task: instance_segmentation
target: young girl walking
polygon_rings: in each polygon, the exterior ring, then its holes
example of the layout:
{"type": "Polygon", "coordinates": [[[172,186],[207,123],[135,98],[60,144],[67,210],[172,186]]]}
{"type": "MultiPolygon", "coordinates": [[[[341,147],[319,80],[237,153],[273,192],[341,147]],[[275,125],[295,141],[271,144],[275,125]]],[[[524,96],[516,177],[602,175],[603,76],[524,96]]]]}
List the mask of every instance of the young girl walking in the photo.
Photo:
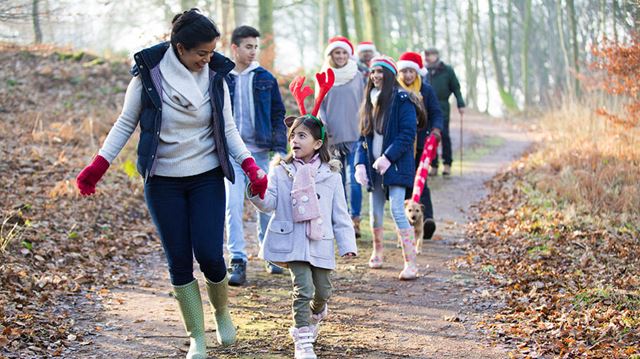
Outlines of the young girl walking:
{"type": "Polygon", "coordinates": [[[404,260],[404,268],[398,277],[403,280],[416,279],[418,270],[416,262],[415,234],[404,212],[405,192],[413,187],[415,168],[413,145],[416,138],[417,125],[416,108],[408,93],[400,87],[396,80],[397,69],[393,59],[381,55],[372,60],[370,78],[365,91],[365,98],[360,115],[361,142],[357,149],[356,180],[370,191],[370,214],[373,237],[373,250],[369,263],[370,268],[380,268],[383,264],[383,217],[386,198],[390,200],[391,214],[396,226],[401,242],[404,260]]]}
{"type": "Polygon", "coordinates": [[[293,312],[294,326],[289,330],[295,345],[295,359],[316,359],[313,344],[318,335],[320,322],[328,315],[327,303],[332,293],[330,275],[335,266],[334,238],[337,243],[339,254],[343,257],[354,257],[357,253],[355,235],[348,211],[341,178],[339,162],[330,158],[324,125],[315,115],[306,115],[302,104],[302,116],[285,118],[285,123],[289,129],[288,138],[291,151],[284,159],[276,158],[270,169],[268,189],[263,199],[250,192],[250,200],[261,211],[272,214],[260,253],[260,258],[289,269],[293,284],[293,312]]]}
{"type": "MultiPolygon", "coordinates": [[[[417,136],[415,158],[416,170],[418,166],[425,142],[430,134],[433,133],[439,141],[443,125],[443,115],[434,90],[429,83],[422,81],[421,77],[425,70],[423,66],[421,54],[414,52],[405,52],[399,58],[397,65],[399,71],[398,76],[398,82],[405,90],[418,96],[427,115],[427,122],[424,128],[418,129],[417,136]]],[[[420,198],[420,203],[424,206],[423,239],[431,239],[436,229],[436,224],[434,220],[433,207],[428,183],[425,183],[424,189],[420,198]]]]}

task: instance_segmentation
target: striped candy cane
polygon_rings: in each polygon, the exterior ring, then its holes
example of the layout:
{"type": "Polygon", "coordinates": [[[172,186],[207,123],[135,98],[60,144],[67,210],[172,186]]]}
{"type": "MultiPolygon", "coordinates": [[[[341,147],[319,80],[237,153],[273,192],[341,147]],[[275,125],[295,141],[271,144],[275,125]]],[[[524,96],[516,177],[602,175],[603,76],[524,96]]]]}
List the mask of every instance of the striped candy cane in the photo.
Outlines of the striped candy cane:
{"type": "Polygon", "coordinates": [[[424,189],[427,179],[429,166],[436,153],[438,145],[438,140],[432,133],[425,143],[420,159],[419,165],[415,176],[412,196],[412,200],[417,203],[420,203],[420,198],[424,189]]]}

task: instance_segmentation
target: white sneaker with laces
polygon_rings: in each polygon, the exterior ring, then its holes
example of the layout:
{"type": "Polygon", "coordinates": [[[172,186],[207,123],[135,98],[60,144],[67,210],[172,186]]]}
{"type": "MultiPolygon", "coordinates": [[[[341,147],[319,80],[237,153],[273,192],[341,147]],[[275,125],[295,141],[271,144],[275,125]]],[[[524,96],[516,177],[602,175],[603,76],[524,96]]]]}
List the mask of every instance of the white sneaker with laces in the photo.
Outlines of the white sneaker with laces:
{"type": "Polygon", "coordinates": [[[294,341],[295,349],[295,359],[317,359],[316,355],[313,348],[313,333],[310,327],[304,327],[298,328],[292,327],[294,328],[290,328],[290,334],[294,341]]]}

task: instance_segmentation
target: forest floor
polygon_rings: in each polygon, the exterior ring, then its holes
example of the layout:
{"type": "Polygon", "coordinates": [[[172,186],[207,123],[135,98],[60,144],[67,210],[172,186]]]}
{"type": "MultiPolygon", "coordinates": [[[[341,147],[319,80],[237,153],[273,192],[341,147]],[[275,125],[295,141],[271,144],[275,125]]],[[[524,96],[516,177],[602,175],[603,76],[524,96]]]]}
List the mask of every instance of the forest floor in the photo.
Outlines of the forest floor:
{"type": "MultiPolygon", "coordinates": [[[[505,348],[491,344],[476,326],[483,313],[494,310],[499,303],[483,302],[481,294],[489,289],[470,271],[455,270],[451,260],[466,254],[458,246],[466,241],[465,232],[469,207],[485,196],[484,182],[522,153],[530,143],[527,133],[506,123],[478,115],[465,116],[465,142],[467,146],[461,177],[458,162],[450,178],[430,178],[438,229],[434,240],[425,242],[423,254],[419,256],[420,279],[409,282],[398,281],[397,276],[402,267],[401,250],[396,248],[391,220],[387,215],[385,226],[386,266],[380,270],[370,270],[366,265],[371,249],[369,229],[364,225],[364,236],[359,242],[360,256],[352,261],[340,261],[333,278],[335,293],[330,303],[330,316],[324,324],[315,351],[322,358],[352,357],[369,358],[502,358],[506,356],[505,348]]],[[[101,327],[100,334],[75,354],[80,357],[119,358],[179,358],[187,351],[188,344],[171,291],[166,266],[160,246],[156,244],[154,250],[143,258],[131,277],[133,284],[114,287],[98,313],[88,307],[81,325],[101,327]]],[[[287,330],[291,323],[290,279],[288,275],[267,275],[257,254],[258,250],[255,237],[255,221],[246,221],[245,230],[251,244],[247,286],[230,289],[231,311],[238,329],[238,343],[226,349],[213,344],[209,350],[210,356],[218,358],[283,358],[292,356],[292,346],[287,330]]],[[[458,145],[458,121],[454,115],[452,123],[453,143],[458,145]]],[[[213,339],[211,316],[206,306],[208,336],[213,339]]]]}

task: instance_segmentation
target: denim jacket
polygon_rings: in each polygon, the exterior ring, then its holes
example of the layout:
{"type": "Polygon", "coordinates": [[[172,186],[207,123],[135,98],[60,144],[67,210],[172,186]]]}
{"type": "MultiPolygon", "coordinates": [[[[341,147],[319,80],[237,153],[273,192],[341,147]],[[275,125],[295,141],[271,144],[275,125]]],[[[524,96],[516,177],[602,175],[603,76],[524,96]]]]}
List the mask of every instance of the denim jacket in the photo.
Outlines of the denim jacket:
{"type": "MultiPolygon", "coordinates": [[[[256,145],[264,149],[282,153],[286,153],[287,139],[287,131],[283,121],[285,113],[285,107],[282,100],[277,81],[272,74],[262,67],[254,69],[253,84],[254,120],[255,136],[256,145]]],[[[225,76],[229,89],[232,103],[234,103],[236,75],[230,73],[225,76]]]]}

